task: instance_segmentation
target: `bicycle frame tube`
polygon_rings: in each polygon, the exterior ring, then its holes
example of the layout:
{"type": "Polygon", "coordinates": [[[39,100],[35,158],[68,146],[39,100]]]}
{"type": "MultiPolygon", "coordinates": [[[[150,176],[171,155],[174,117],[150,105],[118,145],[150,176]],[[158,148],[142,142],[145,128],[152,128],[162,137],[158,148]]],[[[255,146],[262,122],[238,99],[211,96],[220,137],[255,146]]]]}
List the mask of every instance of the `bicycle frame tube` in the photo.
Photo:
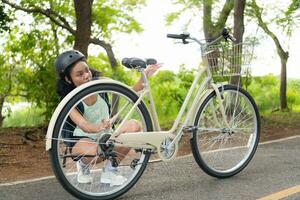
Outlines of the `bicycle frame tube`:
{"type": "MultiPolygon", "coordinates": [[[[211,77],[207,76],[206,76],[197,90],[196,96],[195,96],[191,106],[188,111],[185,119],[182,125],[177,131],[176,137],[174,139],[169,145],[170,147],[181,138],[184,133],[182,130],[184,126],[189,125],[189,123],[195,115],[195,112],[197,108],[197,106],[205,89],[207,84],[211,81],[211,77]]],[[[191,97],[193,91],[194,91],[197,84],[203,73],[207,71],[207,67],[203,67],[200,71],[195,78],[193,83],[187,95],[178,115],[175,121],[171,130],[172,133],[178,128],[179,122],[182,117],[183,114],[191,97]]]]}
{"type": "Polygon", "coordinates": [[[150,111],[151,117],[152,115],[152,120],[155,132],[156,131],[161,131],[160,126],[158,119],[158,117],[155,105],[151,91],[151,88],[149,86],[148,80],[143,68],[141,68],[140,71],[142,75],[143,83],[144,88],[148,91],[147,93],[149,101],[150,111]]]}
{"type": "MultiPolygon", "coordinates": [[[[124,125],[135,109],[138,105],[142,101],[144,97],[149,91],[147,89],[143,91],[139,98],[132,107],[125,117],[122,121],[122,122],[118,128],[116,129],[112,135],[113,137],[117,137],[120,133],[119,132],[120,128],[124,125]]],[[[125,105],[117,114],[110,119],[111,123],[114,122],[117,117],[115,116],[118,116],[127,105],[125,105]]]]}
{"type": "Polygon", "coordinates": [[[119,128],[113,133],[111,138],[122,146],[147,147],[159,147],[164,139],[173,138],[172,144],[178,141],[181,137],[183,133],[182,130],[185,125],[190,121],[194,114],[194,110],[196,109],[201,96],[206,86],[212,79],[210,76],[206,76],[204,80],[201,83],[197,90],[196,95],[192,103],[191,107],[188,111],[185,119],[183,124],[179,128],[179,124],[186,109],[192,95],[195,90],[200,79],[204,72],[209,73],[209,69],[206,67],[202,67],[196,76],[181,107],[177,117],[172,127],[169,131],[160,131],[158,119],[156,110],[152,96],[150,88],[147,80],[144,76],[144,88],[139,97],[139,98],[128,113],[119,127],[121,127],[124,123],[129,117],[133,111],[147,94],[150,106],[149,107],[153,122],[155,128],[153,132],[141,133],[138,134],[134,133],[128,133],[120,135],[118,132],[119,128]],[[178,130],[176,135],[175,132],[176,130],[178,130]]]}

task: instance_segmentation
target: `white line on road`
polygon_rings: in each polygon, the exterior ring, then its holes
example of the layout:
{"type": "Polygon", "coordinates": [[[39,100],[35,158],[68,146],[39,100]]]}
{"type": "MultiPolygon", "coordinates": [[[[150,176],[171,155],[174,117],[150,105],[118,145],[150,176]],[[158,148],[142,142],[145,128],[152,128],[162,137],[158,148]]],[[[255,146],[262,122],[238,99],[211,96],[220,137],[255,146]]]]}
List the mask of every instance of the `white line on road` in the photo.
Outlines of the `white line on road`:
{"type": "MultiPolygon", "coordinates": [[[[8,183],[4,183],[0,184],[0,187],[5,186],[9,186],[21,184],[35,182],[44,180],[51,179],[55,178],[55,176],[46,176],[48,177],[44,177],[38,178],[25,180],[12,182],[8,183]]],[[[300,135],[296,135],[298,136],[293,136],[281,139],[274,140],[265,142],[259,143],[259,145],[263,145],[267,144],[280,142],[293,139],[298,138],[300,137],[300,135]]],[[[185,156],[180,157],[178,158],[193,156],[191,155],[187,155],[185,156]]],[[[151,162],[157,162],[162,160],[154,160],[151,162]]]]}
{"type": "Polygon", "coordinates": [[[55,176],[48,176],[44,177],[32,179],[25,180],[12,182],[8,183],[4,183],[0,184],[0,187],[5,186],[9,186],[21,184],[27,183],[40,181],[44,180],[51,179],[55,178],[55,176]]]}

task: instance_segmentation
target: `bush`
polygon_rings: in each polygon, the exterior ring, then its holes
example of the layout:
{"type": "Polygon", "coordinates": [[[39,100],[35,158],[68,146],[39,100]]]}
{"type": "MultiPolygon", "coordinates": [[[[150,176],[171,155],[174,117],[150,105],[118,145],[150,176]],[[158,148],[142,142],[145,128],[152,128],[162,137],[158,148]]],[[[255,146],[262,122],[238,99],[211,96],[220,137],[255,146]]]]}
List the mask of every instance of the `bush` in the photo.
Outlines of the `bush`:
{"type": "Polygon", "coordinates": [[[46,111],[43,109],[30,105],[28,106],[19,108],[14,111],[5,118],[3,122],[3,127],[22,127],[35,126],[43,124],[45,121],[45,115],[42,114],[46,111]]]}
{"type": "MultiPolygon", "coordinates": [[[[279,100],[280,84],[280,79],[276,77],[272,74],[260,77],[253,77],[248,87],[248,90],[255,100],[261,113],[264,114],[270,113],[275,110],[278,110],[280,102],[279,100]]],[[[300,112],[300,80],[287,80],[287,98],[288,108],[292,111],[300,112]]]]}
{"type": "MultiPolygon", "coordinates": [[[[149,80],[159,119],[162,128],[170,128],[177,115],[190,87],[195,75],[195,71],[186,69],[182,67],[177,74],[168,70],[161,70],[149,80]]],[[[247,89],[256,101],[261,114],[268,114],[279,108],[279,85],[280,83],[278,78],[272,75],[269,75],[261,77],[253,77],[249,80],[249,84],[247,85],[247,89]]],[[[110,66],[105,56],[101,55],[97,57],[89,56],[89,64],[103,73],[103,76],[110,77],[132,86],[139,78],[141,75],[133,70],[127,70],[123,67],[119,67],[113,71],[110,66]]],[[[27,107],[15,112],[4,121],[4,126],[24,126],[37,125],[42,123],[43,117],[38,117],[47,109],[36,109],[32,107],[27,107]],[[29,118],[26,116],[32,116],[29,118]]],[[[300,97],[299,93],[300,89],[300,80],[288,80],[287,95],[288,107],[293,111],[300,111],[300,97]]]]}

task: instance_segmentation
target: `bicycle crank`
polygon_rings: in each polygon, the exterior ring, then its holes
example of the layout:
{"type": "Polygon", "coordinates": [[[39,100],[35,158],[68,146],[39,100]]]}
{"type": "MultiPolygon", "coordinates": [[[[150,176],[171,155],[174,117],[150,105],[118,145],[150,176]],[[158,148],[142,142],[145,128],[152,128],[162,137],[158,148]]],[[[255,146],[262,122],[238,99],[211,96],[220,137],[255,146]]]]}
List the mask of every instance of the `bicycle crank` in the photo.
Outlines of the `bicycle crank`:
{"type": "Polygon", "coordinates": [[[168,161],[173,159],[176,155],[178,151],[178,142],[176,142],[172,145],[169,145],[172,143],[173,139],[171,138],[167,138],[161,143],[160,148],[158,151],[158,154],[160,158],[164,161],[168,161]]]}

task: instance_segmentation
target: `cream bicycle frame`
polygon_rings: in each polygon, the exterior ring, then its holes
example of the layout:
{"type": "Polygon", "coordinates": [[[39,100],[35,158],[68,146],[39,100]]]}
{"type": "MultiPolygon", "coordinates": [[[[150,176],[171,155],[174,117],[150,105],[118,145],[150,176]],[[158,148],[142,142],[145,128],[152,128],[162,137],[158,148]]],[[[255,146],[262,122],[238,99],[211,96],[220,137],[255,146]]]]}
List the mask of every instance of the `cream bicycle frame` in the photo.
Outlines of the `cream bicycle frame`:
{"type": "MultiPolygon", "coordinates": [[[[188,125],[192,125],[195,116],[203,101],[207,95],[214,91],[215,91],[219,100],[222,101],[222,97],[218,89],[223,86],[214,84],[208,62],[204,54],[203,59],[203,67],[199,66],[199,70],[190,88],[171,129],[167,131],[161,131],[155,106],[148,81],[143,68],[138,68],[142,75],[144,83],[144,89],[138,93],[139,97],[116,130],[114,130],[110,139],[108,140],[113,142],[115,146],[131,147],[156,150],[160,148],[163,142],[170,138],[172,142],[168,144],[167,148],[171,148],[175,144],[177,149],[179,141],[184,133],[183,128],[188,125]],[[126,132],[126,134],[119,134],[119,129],[129,118],[131,114],[143,99],[148,96],[149,104],[149,109],[154,130],[151,132],[139,132],[138,134],[135,132],[126,132]],[[194,92],[196,90],[196,94],[189,109],[188,108],[187,114],[181,126],[180,122],[194,92]],[[197,89],[197,84],[204,73],[206,75],[197,89]],[[205,86],[209,85],[209,87],[205,86]]],[[[52,136],[55,125],[59,115],[66,104],[74,95],[82,90],[95,84],[109,83],[133,90],[126,85],[120,82],[110,79],[101,79],[103,80],[94,81],[81,85],[69,93],[60,103],[53,114],[48,127],[46,139],[46,151],[50,150],[52,147],[52,136]]],[[[194,38],[189,38],[200,44],[202,50],[208,46],[220,40],[224,37],[221,36],[211,43],[202,43],[194,38]]],[[[225,124],[229,129],[229,125],[225,117],[225,109],[221,103],[221,114],[225,124]]],[[[112,123],[115,121],[119,114],[123,109],[121,108],[117,114],[116,114],[110,119],[112,123]]],[[[214,129],[202,129],[200,130],[217,131],[221,131],[218,129],[214,129]]],[[[214,117],[215,124],[221,123],[214,117]]],[[[161,158],[160,151],[157,152],[161,158]]]]}
{"type": "MultiPolygon", "coordinates": [[[[206,95],[210,94],[214,89],[217,93],[217,97],[221,100],[221,96],[217,85],[213,83],[213,80],[211,75],[210,70],[206,65],[203,66],[195,77],[193,82],[182,105],[174,123],[171,129],[167,131],[161,131],[154,102],[151,92],[151,88],[149,86],[148,81],[144,73],[143,69],[138,69],[142,74],[144,81],[144,89],[140,93],[139,98],[134,104],[123,120],[119,127],[120,127],[128,120],[131,114],[142,100],[147,96],[149,100],[149,108],[154,128],[154,132],[141,132],[137,134],[136,132],[133,133],[119,134],[119,128],[115,130],[110,139],[116,146],[120,146],[140,148],[155,149],[159,149],[161,145],[167,138],[171,138],[172,140],[168,147],[170,147],[178,142],[184,133],[183,130],[184,126],[191,125],[202,101],[206,95]],[[181,120],[194,91],[195,91],[197,84],[204,73],[206,73],[205,77],[198,88],[195,96],[184,120],[181,126],[179,121],[181,120]],[[207,91],[206,93],[202,93],[207,89],[206,85],[212,86],[212,89],[207,91]]],[[[225,112],[224,107],[221,106],[221,112],[224,118],[225,116],[225,112]]],[[[118,114],[117,114],[111,118],[111,122],[115,122],[114,121],[118,114]]],[[[219,122],[215,120],[217,125],[219,122]]],[[[226,120],[223,121],[227,122],[226,120]]]]}

